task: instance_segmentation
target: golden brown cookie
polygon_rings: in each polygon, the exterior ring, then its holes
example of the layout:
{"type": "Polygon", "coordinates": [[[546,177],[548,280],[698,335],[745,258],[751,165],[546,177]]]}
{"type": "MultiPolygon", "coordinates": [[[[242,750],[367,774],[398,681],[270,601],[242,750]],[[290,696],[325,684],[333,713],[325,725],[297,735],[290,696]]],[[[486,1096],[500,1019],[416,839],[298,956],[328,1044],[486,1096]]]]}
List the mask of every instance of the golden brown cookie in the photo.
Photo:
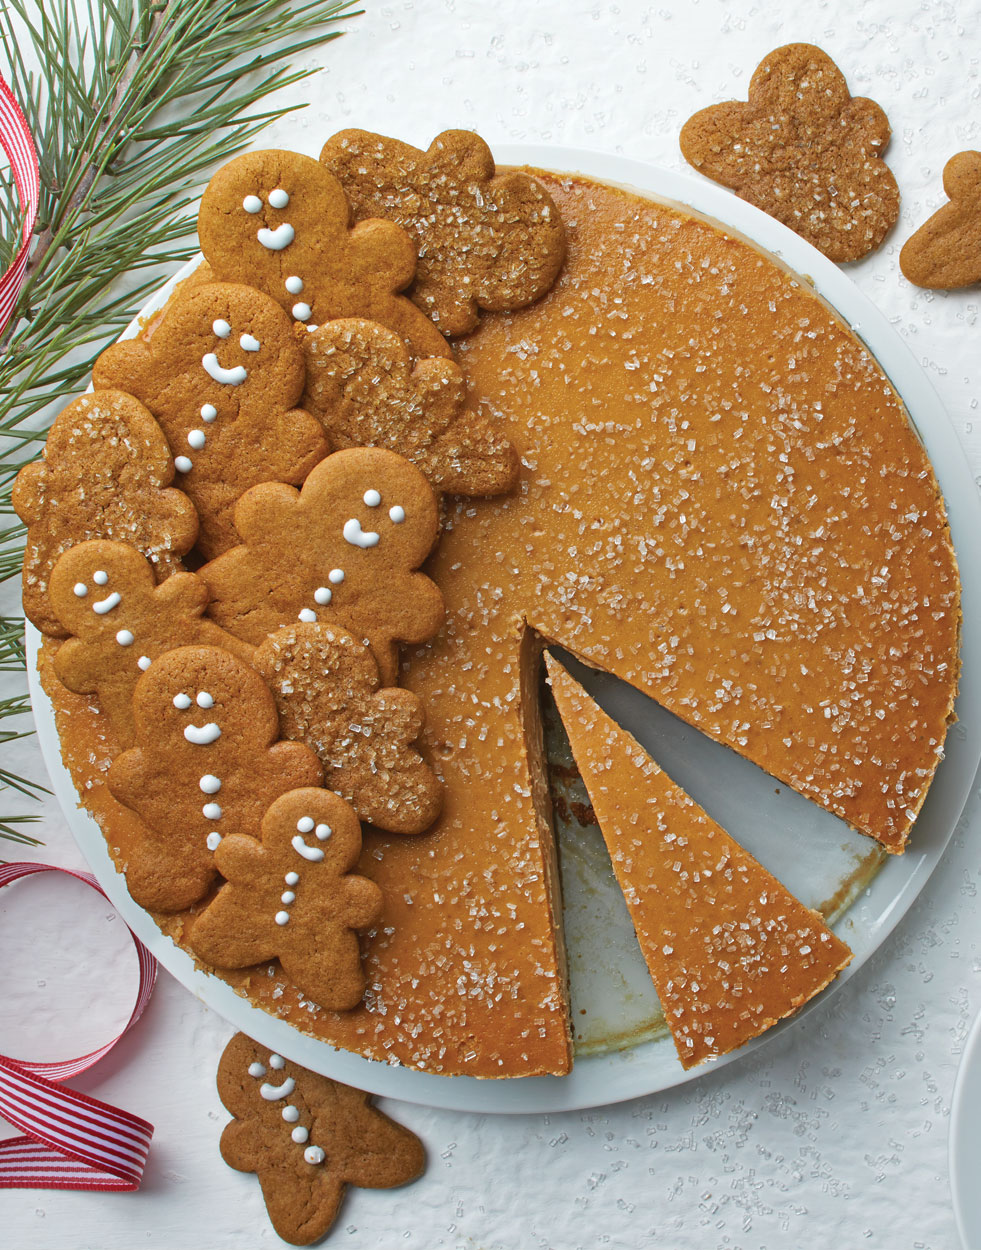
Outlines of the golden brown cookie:
{"type": "Polygon", "coordinates": [[[325,789],[294,789],[275,801],[262,819],[261,843],[234,831],[224,838],[215,852],[215,864],[226,881],[217,896],[192,923],[188,936],[192,948],[201,959],[219,968],[243,968],[278,958],[287,977],[308,999],[329,1011],[352,1009],[362,999],[365,986],[357,932],[373,924],[382,912],[382,892],[372,881],[353,873],[361,851],[361,827],[355,812],[345,800],[325,789]]]}
{"type": "Polygon", "coordinates": [[[514,171],[497,174],[492,153],[483,139],[470,131],[448,130],[437,136],[425,152],[402,142],[363,130],[345,130],[331,137],[323,148],[320,159],[341,182],[357,219],[381,217],[398,224],[415,240],[419,260],[412,296],[445,335],[458,336],[476,328],[480,310],[510,311],[533,303],[552,287],[567,251],[564,227],[556,206],[543,186],[526,172],[514,171]]]}
{"type": "Polygon", "coordinates": [[[376,323],[355,319],[327,322],[305,338],[307,381],[303,402],[320,420],[334,449],[359,446],[388,447],[419,466],[435,490],[470,495],[493,495],[509,491],[518,479],[519,459],[511,442],[491,425],[487,417],[467,406],[465,379],[456,363],[440,358],[421,360],[413,368],[409,353],[399,337],[376,323]]]}
{"type": "Polygon", "coordinates": [[[160,580],[181,567],[180,558],[193,546],[199,525],[192,502],[180,491],[170,488],[175,469],[165,437],[150,412],[136,398],[118,391],[97,391],[74,400],[58,416],[50,429],[42,458],[22,468],[13,486],[12,506],[28,527],[23,573],[24,613],[45,633],[62,637],[65,632],[47,600],[49,574],[62,553],[74,544],[93,538],[115,539],[133,545],[150,559],[160,580]]]}
{"type": "Polygon", "coordinates": [[[390,221],[370,220],[353,225],[348,202],[338,180],[318,161],[290,151],[264,150],[238,156],[215,173],[202,197],[198,225],[202,251],[220,281],[240,282],[258,288],[274,298],[298,321],[312,326],[336,318],[357,316],[380,322],[405,339],[416,357],[451,355],[449,346],[427,317],[400,292],[412,282],[416,268],[415,248],[409,236],[390,221]]]}
{"type": "Polygon", "coordinates": [[[390,1188],[408,1183],[420,1176],[425,1166],[425,1151],[418,1137],[373,1107],[368,1094],[314,1073],[263,1048],[240,1032],[227,1044],[218,1068],[217,1085],[222,1103],[235,1118],[223,1131],[220,1148],[225,1163],[239,1171],[257,1173],[270,1219],[279,1236],[293,1245],[309,1245],[323,1236],[333,1224],[346,1187],[390,1188]]]}
{"type": "Polygon", "coordinates": [[[747,104],[731,100],[702,110],[686,121],[680,136],[681,152],[692,166],[790,227],[835,262],[854,261],[877,248],[899,217],[899,191],[890,169],[881,158],[892,132],[883,110],[870,99],[850,96],[842,73],[826,53],[810,44],[788,44],[773,51],[759,64],[751,80],[747,104]]]}
{"type": "Polygon", "coordinates": [[[422,473],[405,459],[388,450],[358,448],[338,452],[324,459],[310,474],[301,490],[282,484],[265,484],[252,488],[238,503],[234,518],[242,543],[199,570],[213,596],[208,613],[227,630],[257,645],[278,628],[298,621],[332,620],[372,646],[384,683],[393,685],[397,667],[395,642],[426,642],[438,629],[443,617],[442,596],[432,580],[416,571],[432,550],[437,534],[437,512],[434,494],[422,473]]]}
{"type": "Polygon", "coordinates": [[[259,838],[261,820],[272,801],[289,790],[321,784],[322,772],[315,754],[303,744],[278,741],[278,719],[272,695],[257,671],[227,650],[196,646],[174,649],[155,661],[141,678],[134,694],[133,711],[138,745],[115,758],[107,776],[113,797],[137,813],[147,829],[140,853],[130,855],[125,875],[130,893],[141,906],[164,912],[181,910],[203,898],[216,876],[214,852],[225,834],[234,833],[259,838]]]}
{"type": "Polygon", "coordinates": [[[324,769],[325,785],[348,800],[361,819],[389,832],[415,834],[424,832],[440,814],[443,787],[413,745],[422,733],[425,717],[421,701],[411,692],[397,688],[380,689],[377,663],[370,649],[346,630],[327,623],[299,623],[277,630],[256,650],[254,664],[273,692],[280,715],[280,735],[285,739],[302,741],[316,751],[324,769]]]}
{"type": "Polygon", "coordinates": [[[223,647],[249,661],[253,649],[203,616],[208,601],[207,586],[192,572],[178,572],[157,585],[151,565],[137,549],[124,543],[94,540],[75,545],[61,556],[50,577],[49,604],[63,629],[69,636],[53,657],[57,676],[68,689],[78,693],[95,693],[112,726],[120,747],[132,746],[135,736],[132,702],[135,686],[152,662],[168,651],[188,645],[223,647]]]}
{"type": "Polygon", "coordinates": [[[932,215],[905,243],[900,254],[900,266],[905,277],[918,286],[937,289],[954,289],[981,282],[981,151],[966,150],[951,157],[943,170],[943,185],[949,201],[932,215]]]}
{"type": "Polygon", "coordinates": [[[274,300],[255,289],[230,283],[198,286],[171,305],[149,341],[131,340],[113,345],[99,356],[92,374],[96,387],[116,387],[138,397],[155,416],[171,446],[180,486],[196,505],[200,523],[198,546],[208,560],[239,542],[232,521],[234,505],[245,490],[264,480],[300,484],[312,467],[330,451],[316,420],[297,406],[304,384],[304,353],[294,338],[290,319],[274,300]]]}

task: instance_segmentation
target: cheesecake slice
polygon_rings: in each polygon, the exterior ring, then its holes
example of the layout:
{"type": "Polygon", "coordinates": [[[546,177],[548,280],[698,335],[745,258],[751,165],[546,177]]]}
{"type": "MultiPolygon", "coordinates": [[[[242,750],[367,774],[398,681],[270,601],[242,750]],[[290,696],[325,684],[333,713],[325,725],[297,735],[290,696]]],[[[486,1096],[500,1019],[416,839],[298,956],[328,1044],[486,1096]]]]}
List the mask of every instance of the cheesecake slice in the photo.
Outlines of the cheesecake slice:
{"type": "Polygon", "coordinates": [[[684,1068],[688,1068],[737,1048],[816,996],[851,960],[851,951],[825,924],[820,914],[804,906],[678,787],[631,736],[608,717],[567,672],[549,655],[545,656],[554,697],[627,903],[639,942],[684,1068]]]}

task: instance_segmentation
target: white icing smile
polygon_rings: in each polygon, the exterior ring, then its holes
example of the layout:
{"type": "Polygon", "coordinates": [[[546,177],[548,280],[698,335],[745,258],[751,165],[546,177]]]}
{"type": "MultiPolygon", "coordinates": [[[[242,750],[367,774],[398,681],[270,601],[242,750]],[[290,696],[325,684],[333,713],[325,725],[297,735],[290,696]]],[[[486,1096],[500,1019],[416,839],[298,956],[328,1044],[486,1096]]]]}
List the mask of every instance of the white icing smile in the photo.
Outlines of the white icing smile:
{"type": "Polygon", "coordinates": [[[94,602],[92,608],[95,613],[101,615],[105,615],[119,605],[121,601],[120,592],[114,591],[104,599],[94,602]]]}
{"type": "Polygon", "coordinates": [[[305,859],[312,862],[320,861],[324,859],[324,851],[318,847],[311,847],[306,844],[302,836],[298,834],[292,838],[292,845],[295,851],[305,859]]]}
{"type": "Polygon", "coordinates": [[[294,227],[285,221],[273,230],[263,226],[257,232],[257,239],[263,247],[272,251],[282,251],[293,242],[295,235],[294,227]]]}
{"type": "Polygon", "coordinates": [[[248,374],[244,366],[239,365],[227,369],[221,366],[215,353],[211,352],[205,354],[202,359],[202,365],[212,379],[222,384],[239,385],[246,381],[248,374]]]}
{"type": "Polygon", "coordinates": [[[275,1101],[289,1096],[295,1090],[295,1082],[293,1078],[287,1077],[280,1085],[276,1086],[269,1083],[263,1083],[260,1087],[260,1093],[263,1099],[267,1101],[275,1101]]]}
{"type": "Polygon", "coordinates": [[[215,742],[221,735],[221,729],[216,723],[212,722],[200,727],[191,724],[185,727],[183,732],[186,740],[192,744],[205,745],[215,742]]]}
{"type": "Polygon", "coordinates": [[[343,537],[349,544],[363,549],[373,547],[378,544],[380,536],[377,532],[362,530],[360,519],[352,518],[345,522],[343,529],[343,537]]]}

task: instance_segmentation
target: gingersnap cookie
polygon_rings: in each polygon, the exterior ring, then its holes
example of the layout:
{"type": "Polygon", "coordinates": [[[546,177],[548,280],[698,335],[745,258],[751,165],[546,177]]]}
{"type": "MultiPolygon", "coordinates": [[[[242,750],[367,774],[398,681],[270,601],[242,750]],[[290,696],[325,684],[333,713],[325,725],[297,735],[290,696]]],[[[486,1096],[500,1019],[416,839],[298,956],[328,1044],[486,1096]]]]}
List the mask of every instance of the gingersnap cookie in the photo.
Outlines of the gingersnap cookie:
{"type": "Polygon", "coordinates": [[[95,387],[116,387],[138,397],[156,417],[174,454],[179,486],[195,504],[200,522],[198,546],[206,560],[239,542],[231,519],[236,501],[246,490],[262,481],[282,481],[298,485],[330,449],[315,418],[296,406],[304,387],[304,355],[293,335],[291,319],[273,299],[254,289],[230,283],[200,285],[171,304],[149,341],[135,339],[115,344],[101,354],[92,371],[95,387]]]}
{"type": "Polygon", "coordinates": [[[227,630],[256,645],[285,624],[323,620],[339,624],[372,647],[384,682],[393,685],[397,669],[396,642],[424,643],[438,630],[443,615],[442,598],[434,582],[417,570],[432,550],[437,534],[437,512],[434,494],[422,473],[405,459],[388,450],[359,448],[337,452],[319,463],[299,491],[285,484],[262,484],[245,493],[235,509],[235,524],[243,542],[199,570],[212,595],[208,614],[227,630]]]}
{"type": "Polygon", "coordinates": [[[435,490],[470,495],[496,495],[514,488],[520,465],[514,446],[485,416],[466,404],[466,383],[459,367],[451,360],[434,358],[418,361],[413,369],[410,354],[398,336],[376,323],[355,319],[329,322],[305,337],[306,387],[302,401],[320,420],[334,449],[362,446],[389,447],[419,467],[435,490]]]}
{"type": "Polygon", "coordinates": [[[554,202],[540,182],[523,171],[497,173],[493,156],[485,141],[470,131],[448,130],[437,136],[425,152],[400,141],[357,129],[339,132],[326,142],[319,159],[340,180],[357,220],[379,216],[398,224],[414,239],[419,257],[412,297],[446,336],[459,336],[476,328],[480,311],[511,311],[535,302],[553,286],[566,254],[565,230],[554,202]]]}
{"type": "Polygon", "coordinates": [[[54,670],[64,686],[77,693],[95,693],[121,747],[131,746],[136,738],[132,702],[136,684],[152,662],[167,652],[184,645],[222,647],[249,661],[253,648],[203,616],[208,600],[207,585],[193,573],[179,571],[158,585],[151,564],[137,549],[124,543],[92,540],[71,547],[56,563],[50,579],[49,598],[52,610],[68,638],[54,655],[54,670]]]}
{"type": "Polygon", "coordinates": [[[323,1236],[332,1226],[347,1187],[392,1188],[419,1178],[425,1166],[425,1151],[418,1137],[376,1109],[366,1093],[314,1073],[272,1052],[239,1033],[226,1045],[217,1072],[217,1086],[222,1103],[235,1118],[223,1130],[220,1146],[223,1159],[234,1170],[257,1173],[270,1219],[278,1235],[292,1245],[309,1245],[323,1236]]]}
{"type": "Polygon", "coordinates": [[[274,694],[279,712],[281,738],[304,742],[316,752],[324,770],[324,784],[350,802],[359,817],[388,832],[415,834],[424,832],[438,816],[442,805],[442,785],[414,746],[426,720],[421,700],[409,691],[393,687],[380,689],[378,665],[369,647],[346,630],[328,623],[297,623],[276,631],[257,648],[253,662],[274,694]]]}
{"type": "Polygon", "coordinates": [[[159,580],[180,569],[180,559],[194,544],[199,525],[193,504],[181,491],[171,488],[175,467],[165,437],[150,412],[135,397],[111,389],[83,395],[63,409],[49,431],[42,457],[21,469],[13,486],[12,505],[28,528],[22,582],[25,615],[44,633],[62,637],[65,632],[48,599],[48,580],[55,563],[66,549],[89,538],[115,539],[133,545],[149,559],[159,580]]]}
{"type": "Polygon", "coordinates": [[[315,754],[301,743],[278,741],[278,718],[273,697],[258,672],[228,651],[215,647],[191,646],[169,651],[147,669],[134,690],[133,709],[137,745],[116,758],[109,769],[108,786],[113,796],[142,819],[146,832],[138,852],[131,853],[126,868],[127,887],[136,901],[148,909],[169,912],[189,907],[205,895],[216,877],[214,854],[224,835],[232,832],[258,839],[263,816],[273,800],[290,790],[321,784],[323,774],[315,754]]]}
{"type": "Polygon", "coordinates": [[[383,894],[371,880],[353,873],[361,851],[361,828],[356,814],[343,798],[327,790],[308,788],[288,792],[272,804],[261,821],[261,843],[242,833],[230,832],[215,850],[215,865],[226,881],[215,898],[193,922],[187,938],[197,956],[219,968],[244,968],[278,958],[287,977],[313,1002],[332,1012],[351,1009],[362,999],[365,986],[357,934],[379,920],[383,894]]]}
{"type": "Polygon", "coordinates": [[[949,202],[936,211],[905,243],[900,254],[900,268],[910,282],[925,288],[954,289],[981,282],[981,152],[968,150],[953,155],[944,167],[943,184],[949,202]]]}
{"type": "Polygon", "coordinates": [[[217,279],[256,287],[276,300],[297,321],[311,326],[341,317],[363,317],[385,325],[405,340],[416,357],[450,356],[450,347],[431,321],[401,292],[411,283],[416,271],[416,253],[410,237],[392,221],[362,220],[355,225],[341,184],[318,160],[282,149],[243,153],[218,170],[207,186],[201,201],[198,223],[201,248],[217,279]]]}
{"type": "Polygon", "coordinates": [[[694,168],[782,222],[836,262],[853,261],[876,249],[899,217],[899,190],[882,156],[892,131],[882,108],[870,99],[851,96],[841,71],[824,51],[810,44],[788,44],[773,51],[759,64],[751,80],[747,103],[728,101],[702,110],[686,121],[680,136],[681,153],[694,168]]]}

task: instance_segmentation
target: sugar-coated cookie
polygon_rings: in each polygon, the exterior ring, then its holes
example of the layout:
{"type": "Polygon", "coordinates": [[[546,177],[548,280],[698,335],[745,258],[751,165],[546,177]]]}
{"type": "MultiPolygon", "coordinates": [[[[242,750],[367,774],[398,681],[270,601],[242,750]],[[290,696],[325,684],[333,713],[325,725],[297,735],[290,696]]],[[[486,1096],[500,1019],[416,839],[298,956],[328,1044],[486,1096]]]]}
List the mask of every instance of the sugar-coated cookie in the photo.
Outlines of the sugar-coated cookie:
{"type": "Polygon", "coordinates": [[[256,650],[254,663],[274,694],[279,709],[281,738],[302,741],[315,750],[324,769],[325,785],[346,798],[361,819],[392,833],[415,834],[425,831],[438,816],[442,805],[442,784],[413,746],[424,726],[424,709],[418,697],[406,689],[380,687],[377,663],[370,649],[346,630],[328,623],[297,623],[272,633],[256,650]]]}
{"type": "Polygon", "coordinates": [[[950,201],[936,211],[906,242],[900,253],[900,266],[905,277],[911,282],[924,288],[953,289],[981,282],[981,151],[965,150],[951,157],[943,170],[943,187],[950,201]]]}
{"type": "Polygon", "coordinates": [[[234,522],[243,542],[199,570],[213,596],[208,613],[227,630],[256,645],[285,624],[323,620],[338,623],[372,646],[384,683],[393,684],[397,669],[396,641],[420,643],[435,635],[443,619],[442,596],[432,580],[416,571],[431,551],[437,535],[437,510],[434,494],[422,473],[404,458],[386,449],[358,449],[336,452],[317,465],[300,490],[283,484],[264,484],[250,489],[237,504],[234,522]]]}
{"type": "Polygon", "coordinates": [[[311,468],[330,451],[317,420],[297,406],[304,384],[304,353],[294,337],[290,318],[274,299],[255,289],[230,283],[200,285],[171,304],[149,341],[136,339],[114,344],[99,356],[93,371],[95,387],[115,387],[135,395],[153,413],[166,436],[175,459],[178,486],[194,501],[200,524],[197,546],[207,560],[238,543],[232,520],[235,502],[249,487],[266,480],[300,484],[311,468]]]}
{"type": "Polygon", "coordinates": [[[884,111],[870,99],[851,96],[841,71],[824,51],[810,44],[789,44],[772,51],[757,67],[750,84],[747,103],[729,101],[701,110],[685,123],[679,140],[685,160],[706,176],[730,188],[801,235],[831,259],[840,262],[856,260],[877,248],[899,217],[899,193],[894,176],[881,157],[892,133],[884,111]]]}
{"type": "Polygon", "coordinates": [[[297,153],[281,150],[263,150],[240,155],[217,171],[202,196],[198,225],[202,251],[218,279],[255,286],[277,300],[296,321],[312,326],[339,317],[362,317],[382,323],[405,339],[416,357],[450,355],[450,347],[430,321],[401,291],[412,282],[417,267],[413,240],[395,224],[381,220],[362,221],[352,226],[351,212],[341,184],[319,161],[297,153]]]}
{"type": "Polygon", "coordinates": [[[22,468],[13,486],[12,506],[28,528],[23,570],[24,613],[45,633],[62,637],[65,632],[48,602],[48,579],[57,559],[72,545],[93,538],[115,539],[133,545],[150,559],[160,580],[181,567],[180,558],[193,546],[199,527],[193,503],[180,491],[171,487],[175,469],[166,439],[151,413],[136,398],[118,391],[97,391],[75,399],[54,420],[41,458],[22,468]]]}
{"type": "Polygon", "coordinates": [[[334,449],[362,446],[388,447],[419,466],[435,490],[470,495],[493,495],[511,490],[517,479],[520,461],[509,439],[494,429],[488,418],[466,404],[466,384],[460,368],[450,360],[434,358],[419,361],[413,369],[410,354],[398,336],[378,324],[358,319],[345,319],[326,323],[305,338],[307,382],[303,403],[322,421],[325,432],[334,449]]]}
{"type": "Polygon", "coordinates": [[[491,149],[476,133],[452,129],[437,136],[426,151],[365,130],[345,130],[333,136],[323,148],[320,160],[340,179],[357,219],[381,216],[399,225],[414,239],[419,258],[412,296],[445,335],[468,334],[477,324],[480,310],[506,311],[524,307],[544,295],[555,282],[567,250],[564,227],[555,204],[543,186],[526,172],[512,171],[497,174],[491,149]]]}
{"type": "Polygon", "coordinates": [[[207,587],[193,572],[178,572],[158,585],[149,561],[135,548],[120,542],[93,539],[70,548],[61,557],[51,573],[49,595],[52,610],[63,630],[70,635],[54,655],[55,672],[64,685],[75,693],[95,693],[121,747],[132,746],[135,736],[132,702],[136,684],[154,660],[170,650],[188,645],[224,647],[248,661],[254,649],[203,616],[208,600],[207,587]]]}
{"type": "Polygon", "coordinates": [[[360,823],[349,803],[329,790],[309,788],[292,791],[275,800],[261,821],[261,844],[243,834],[232,832],[222,840],[215,853],[215,864],[226,882],[206,909],[193,921],[187,939],[198,957],[219,968],[243,968],[278,958],[287,977],[309,999],[327,1010],[349,1010],[361,1001],[365,985],[357,933],[379,919],[383,894],[374,882],[353,873],[362,847],[360,823]]]}
{"type": "Polygon", "coordinates": [[[239,1032],[226,1046],[217,1072],[217,1086],[222,1103],[235,1118],[222,1132],[220,1147],[224,1161],[235,1170],[257,1173],[271,1223],[280,1237],[293,1245],[309,1245],[323,1236],[333,1224],[347,1185],[387,1189],[414,1181],[425,1168],[425,1151],[418,1137],[376,1109],[366,1093],[314,1073],[270,1051],[239,1032]]]}
{"type": "Polygon", "coordinates": [[[322,772],[315,753],[300,743],[278,741],[278,718],[272,694],[256,670],[224,649],[197,646],[174,649],[155,661],[137,683],[133,705],[137,746],[118,756],[109,769],[108,784],[113,797],[137,813],[147,830],[140,852],[130,855],[126,871],[128,889],[139,904],[152,910],[177,912],[204,897],[215,877],[214,851],[227,833],[259,837],[262,818],[273,800],[290,790],[322,783],[322,772]]]}

